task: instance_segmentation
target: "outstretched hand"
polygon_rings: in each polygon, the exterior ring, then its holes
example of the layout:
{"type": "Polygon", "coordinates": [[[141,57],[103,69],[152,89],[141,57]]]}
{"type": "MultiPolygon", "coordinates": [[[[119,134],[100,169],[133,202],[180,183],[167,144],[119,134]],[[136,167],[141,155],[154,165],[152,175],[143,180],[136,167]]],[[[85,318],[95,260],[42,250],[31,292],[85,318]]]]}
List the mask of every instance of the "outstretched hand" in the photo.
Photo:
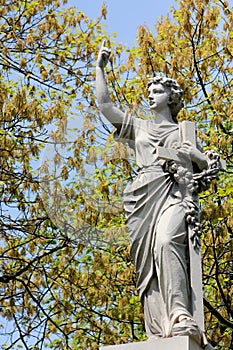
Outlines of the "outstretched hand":
{"type": "Polygon", "coordinates": [[[105,39],[102,43],[98,56],[96,65],[101,68],[103,69],[107,64],[108,63],[111,51],[110,50],[107,46],[106,48],[106,41],[105,39]]]}

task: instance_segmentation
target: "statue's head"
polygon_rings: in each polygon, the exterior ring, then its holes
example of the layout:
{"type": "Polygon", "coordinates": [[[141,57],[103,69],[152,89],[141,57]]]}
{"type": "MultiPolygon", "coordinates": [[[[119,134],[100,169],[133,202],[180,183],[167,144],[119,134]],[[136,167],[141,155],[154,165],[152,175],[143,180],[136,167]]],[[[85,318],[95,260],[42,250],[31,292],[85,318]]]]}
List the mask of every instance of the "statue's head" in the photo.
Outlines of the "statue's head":
{"type": "Polygon", "coordinates": [[[153,85],[162,85],[165,89],[168,95],[168,102],[167,102],[171,112],[171,114],[174,120],[176,120],[176,117],[179,112],[183,107],[183,105],[184,107],[182,95],[183,97],[183,91],[177,82],[173,79],[165,77],[156,76],[148,79],[148,89],[153,85]]]}

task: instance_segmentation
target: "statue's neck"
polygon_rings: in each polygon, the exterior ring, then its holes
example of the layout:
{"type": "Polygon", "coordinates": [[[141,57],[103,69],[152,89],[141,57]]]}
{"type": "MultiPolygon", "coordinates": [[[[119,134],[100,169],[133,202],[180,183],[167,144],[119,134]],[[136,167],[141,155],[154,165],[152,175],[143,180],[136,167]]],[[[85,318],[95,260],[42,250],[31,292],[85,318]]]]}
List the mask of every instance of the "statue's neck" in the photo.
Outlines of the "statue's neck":
{"type": "Polygon", "coordinates": [[[162,124],[167,123],[175,124],[177,123],[173,120],[169,107],[166,108],[161,111],[154,111],[155,118],[155,122],[158,124],[162,124]]]}

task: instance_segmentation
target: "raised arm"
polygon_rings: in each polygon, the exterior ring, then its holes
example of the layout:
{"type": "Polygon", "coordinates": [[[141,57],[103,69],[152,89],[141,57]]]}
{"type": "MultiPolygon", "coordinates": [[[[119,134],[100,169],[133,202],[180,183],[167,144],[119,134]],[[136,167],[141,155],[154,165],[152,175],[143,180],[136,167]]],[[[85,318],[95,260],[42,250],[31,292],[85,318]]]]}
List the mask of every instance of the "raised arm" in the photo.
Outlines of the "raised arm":
{"type": "Polygon", "coordinates": [[[118,129],[119,129],[123,121],[124,113],[119,109],[114,106],[110,99],[110,98],[105,78],[104,69],[108,62],[109,61],[110,51],[105,45],[105,42],[103,42],[99,53],[96,65],[96,94],[99,107],[101,111],[104,115],[109,121],[111,123],[118,129]]]}

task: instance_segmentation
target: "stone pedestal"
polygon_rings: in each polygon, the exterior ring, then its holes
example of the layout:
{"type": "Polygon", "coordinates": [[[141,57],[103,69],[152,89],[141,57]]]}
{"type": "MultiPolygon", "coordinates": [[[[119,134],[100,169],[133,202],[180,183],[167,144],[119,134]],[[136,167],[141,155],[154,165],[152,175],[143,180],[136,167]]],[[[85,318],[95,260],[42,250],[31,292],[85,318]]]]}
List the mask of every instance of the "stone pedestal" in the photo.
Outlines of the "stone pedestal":
{"type": "MultiPolygon", "coordinates": [[[[120,345],[106,346],[100,348],[100,350],[202,350],[204,349],[191,338],[187,336],[177,336],[175,337],[170,338],[155,340],[156,339],[141,342],[124,344],[120,345]]],[[[205,348],[205,350],[209,350],[213,349],[213,347],[209,345],[205,348]]]]}

